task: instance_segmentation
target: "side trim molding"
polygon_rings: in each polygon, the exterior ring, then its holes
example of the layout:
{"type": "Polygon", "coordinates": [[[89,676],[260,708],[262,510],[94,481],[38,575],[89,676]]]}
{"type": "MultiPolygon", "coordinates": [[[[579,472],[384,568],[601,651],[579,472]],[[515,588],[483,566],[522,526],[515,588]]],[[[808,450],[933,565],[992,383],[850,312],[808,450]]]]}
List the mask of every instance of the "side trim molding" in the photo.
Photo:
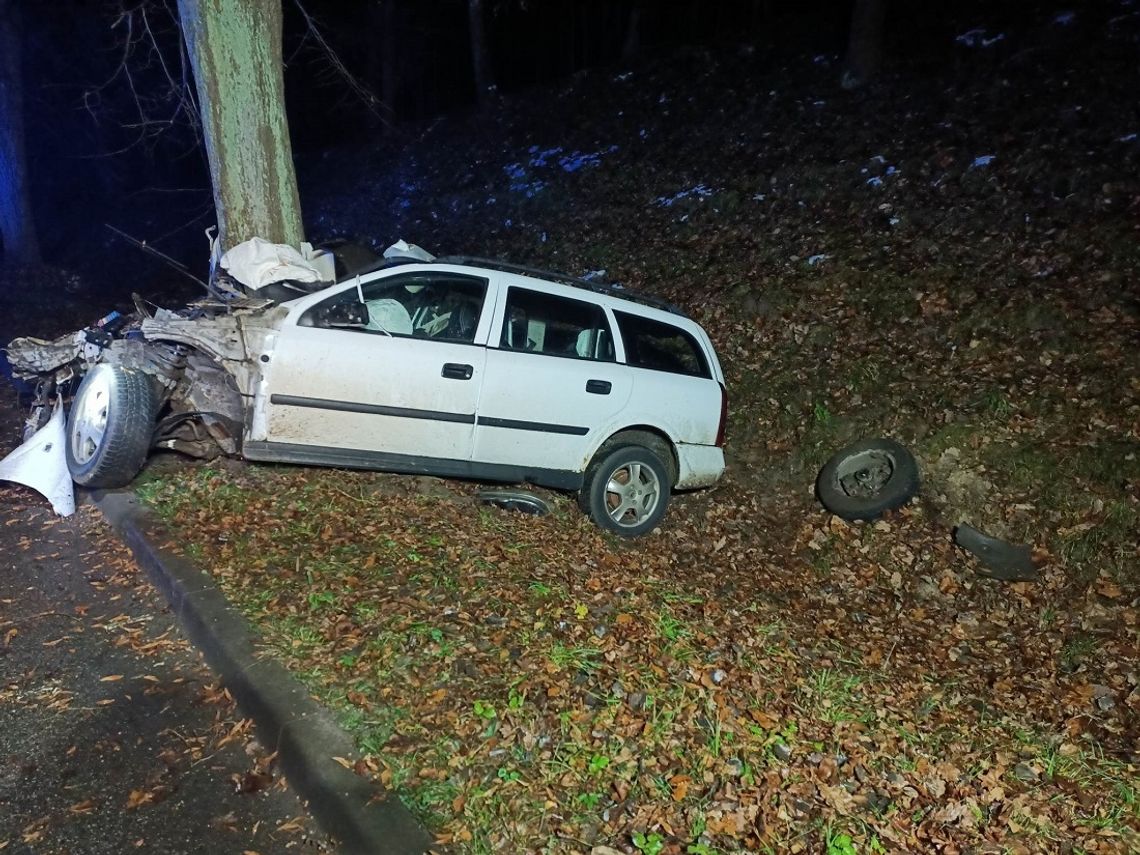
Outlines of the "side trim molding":
{"type": "Polygon", "coordinates": [[[269,402],[275,405],[322,409],[341,412],[349,412],[405,418],[422,419],[455,423],[475,424],[475,415],[442,411],[425,410],[363,403],[278,394],[272,394],[269,402]]]}
{"type": "Polygon", "coordinates": [[[269,398],[272,405],[289,406],[404,418],[419,419],[465,424],[477,424],[489,427],[577,436],[584,436],[589,433],[589,427],[480,416],[477,420],[475,414],[428,410],[281,394],[274,394],[269,398]]]}
{"type": "Polygon", "coordinates": [[[482,426],[568,435],[583,436],[589,432],[589,428],[585,427],[507,419],[479,416],[477,423],[482,426]]]}

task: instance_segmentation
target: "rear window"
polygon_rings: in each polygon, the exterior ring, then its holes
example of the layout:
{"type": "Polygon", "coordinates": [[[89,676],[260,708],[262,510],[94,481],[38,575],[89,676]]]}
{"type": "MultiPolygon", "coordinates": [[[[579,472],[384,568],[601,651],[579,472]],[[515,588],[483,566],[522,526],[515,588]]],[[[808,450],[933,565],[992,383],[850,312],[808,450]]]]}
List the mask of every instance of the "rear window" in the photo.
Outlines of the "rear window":
{"type": "Polygon", "coordinates": [[[627,362],[632,366],[697,377],[711,378],[709,365],[701,348],[690,333],[669,324],[622,312],[614,311],[618,327],[625,346],[627,362]]]}

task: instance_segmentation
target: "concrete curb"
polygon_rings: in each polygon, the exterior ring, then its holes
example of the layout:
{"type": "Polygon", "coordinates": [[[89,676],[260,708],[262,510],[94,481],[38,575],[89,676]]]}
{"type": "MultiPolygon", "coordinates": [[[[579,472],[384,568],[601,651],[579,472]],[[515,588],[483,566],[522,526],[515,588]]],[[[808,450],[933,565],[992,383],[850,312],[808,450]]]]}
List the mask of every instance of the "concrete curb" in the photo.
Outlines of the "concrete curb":
{"type": "Polygon", "coordinates": [[[95,492],[92,499],[109,522],[117,529],[137,561],[168,600],[185,632],[232,694],[244,714],[255,721],[260,739],[270,751],[275,751],[290,785],[299,793],[325,831],[340,841],[341,851],[355,855],[420,855],[428,849],[432,840],[399,799],[338,763],[333,757],[352,758],[357,754],[354,743],[333,719],[279,663],[258,657],[247,621],[231,607],[210,576],[181,557],[157,545],[161,525],[127,492],[95,492]]]}

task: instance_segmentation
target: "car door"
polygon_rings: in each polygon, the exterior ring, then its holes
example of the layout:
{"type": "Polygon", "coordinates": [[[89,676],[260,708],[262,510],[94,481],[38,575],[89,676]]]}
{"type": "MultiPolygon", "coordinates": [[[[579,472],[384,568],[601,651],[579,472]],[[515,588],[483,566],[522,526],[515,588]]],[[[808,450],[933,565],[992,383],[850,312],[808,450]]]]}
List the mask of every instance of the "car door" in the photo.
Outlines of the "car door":
{"type": "MultiPolygon", "coordinates": [[[[266,439],[270,447],[308,447],[322,452],[321,462],[337,463],[338,453],[346,465],[383,465],[392,457],[470,460],[477,400],[484,374],[486,330],[481,327],[488,290],[487,279],[447,272],[419,271],[388,276],[338,293],[312,305],[286,323],[278,335],[267,371],[266,439]]],[[[298,449],[296,459],[314,456],[298,449]]]]}
{"type": "Polygon", "coordinates": [[[521,285],[515,280],[508,285],[496,328],[497,340],[488,348],[485,374],[478,410],[473,457],[476,462],[568,471],[582,471],[599,427],[609,423],[623,407],[631,394],[630,369],[616,362],[611,324],[603,308],[592,301],[521,285]]]}

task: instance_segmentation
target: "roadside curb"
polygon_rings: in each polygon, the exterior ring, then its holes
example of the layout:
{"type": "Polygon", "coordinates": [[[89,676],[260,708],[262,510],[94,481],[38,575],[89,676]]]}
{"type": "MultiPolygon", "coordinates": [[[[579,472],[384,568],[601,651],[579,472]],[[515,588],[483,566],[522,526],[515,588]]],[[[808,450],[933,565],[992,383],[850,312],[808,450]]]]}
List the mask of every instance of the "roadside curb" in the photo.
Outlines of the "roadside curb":
{"type": "Polygon", "coordinates": [[[255,720],[259,738],[270,752],[276,751],[287,781],[305,801],[322,828],[340,842],[341,852],[374,855],[419,855],[428,849],[432,840],[399,799],[332,759],[355,757],[355,744],[326,711],[278,662],[258,656],[247,621],[230,605],[209,574],[155,542],[160,525],[130,492],[94,492],[91,497],[169,603],[185,632],[236,700],[243,714],[255,720]]]}

